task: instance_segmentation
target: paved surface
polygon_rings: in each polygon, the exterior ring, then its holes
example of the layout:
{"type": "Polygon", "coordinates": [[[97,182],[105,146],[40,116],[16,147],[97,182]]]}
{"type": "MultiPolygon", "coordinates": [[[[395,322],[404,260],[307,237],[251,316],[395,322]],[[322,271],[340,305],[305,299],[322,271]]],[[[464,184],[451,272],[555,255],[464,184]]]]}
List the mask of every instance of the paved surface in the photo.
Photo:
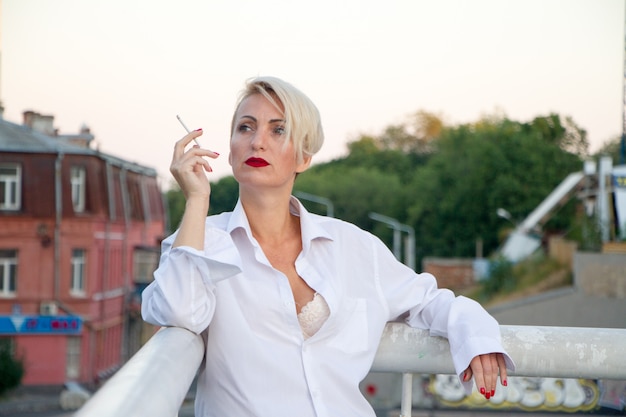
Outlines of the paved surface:
{"type": "Polygon", "coordinates": [[[584,294],[581,290],[574,287],[568,287],[543,293],[535,296],[522,299],[489,308],[489,312],[503,325],[522,325],[545,326],[574,327],[626,328],[626,300],[622,299],[584,294]]]}
{"type": "Polygon", "coordinates": [[[48,415],[58,414],[63,412],[60,405],[59,398],[60,393],[14,392],[0,399],[0,416],[12,416],[47,415],[44,413],[53,413],[48,415]]]}

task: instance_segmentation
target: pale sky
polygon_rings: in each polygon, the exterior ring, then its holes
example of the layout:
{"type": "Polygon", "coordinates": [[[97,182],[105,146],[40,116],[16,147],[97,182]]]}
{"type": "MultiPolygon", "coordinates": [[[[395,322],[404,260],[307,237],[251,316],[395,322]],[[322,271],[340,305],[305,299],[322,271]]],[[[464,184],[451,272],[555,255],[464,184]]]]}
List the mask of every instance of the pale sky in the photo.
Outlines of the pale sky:
{"type": "Polygon", "coordinates": [[[441,114],[449,124],[474,122],[486,114],[501,113],[521,123],[551,112],[570,117],[587,132],[593,150],[622,133],[625,0],[325,0],[309,1],[285,0],[106,0],[2,0],[0,97],[5,107],[4,119],[20,124],[25,109],[55,116],[55,126],[64,134],[77,133],[83,123],[90,127],[102,151],[158,169],[164,185],[170,184],[169,164],[174,142],[185,134],[175,117],[179,113],[190,129],[203,128],[202,145],[222,154],[213,166],[212,180],[231,173],[227,160],[230,121],[236,97],[246,79],[259,75],[274,75],[287,80],[309,95],[320,109],[326,136],[325,145],[313,161],[322,162],[347,154],[346,143],[364,133],[378,135],[387,125],[400,123],[419,109],[441,114]]]}

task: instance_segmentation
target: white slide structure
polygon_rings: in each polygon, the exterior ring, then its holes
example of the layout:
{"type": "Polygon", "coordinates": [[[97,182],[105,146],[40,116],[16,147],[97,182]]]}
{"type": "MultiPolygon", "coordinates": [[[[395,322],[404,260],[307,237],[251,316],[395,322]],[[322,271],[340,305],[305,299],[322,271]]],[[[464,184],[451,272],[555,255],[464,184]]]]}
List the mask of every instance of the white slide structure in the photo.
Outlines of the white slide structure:
{"type": "Polygon", "coordinates": [[[541,238],[532,232],[536,226],[545,221],[554,209],[558,208],[568,200],[581,182],[585,176],[582,171],[569,174],[516,228],[509,236],[505,242],[500,252],[502,256],[512,262],[520,261],[531,254],[541,246],[541,238]]]}

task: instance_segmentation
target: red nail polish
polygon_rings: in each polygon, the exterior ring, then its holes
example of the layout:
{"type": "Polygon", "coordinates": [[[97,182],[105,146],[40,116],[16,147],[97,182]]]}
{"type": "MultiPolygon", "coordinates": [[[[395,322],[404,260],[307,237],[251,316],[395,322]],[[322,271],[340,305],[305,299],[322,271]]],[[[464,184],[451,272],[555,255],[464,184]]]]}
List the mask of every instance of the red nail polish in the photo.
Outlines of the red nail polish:
{"type": "Polygon", "coordinates": [[[194,131],[202,131],[202,128],[199,128],[194,131]]]}
{"type": "Polygon", "coordinates": [[[486,393],[485,396],[486,399],[490,399],[490,393],[486,393]]]}
{"type": "Polygon", "coordinates": [[[502,381],[502,385],[506,387],[507,385],[508,387],[508,382],[509,381],[506,380],[502,381]]]}
{"type": "Polygon", "coordinates": [[[218,152],[214,152],[215,155],[219,156],[220,154],[218,152]]]}
{"type": "Polygon", "coordinates": [[[493,397],[495,394],[495,390],[491,390],[491,396],[493,397]]]}
{"type": "Polygon", "coordinates": [[[481,387],[480,390],[480,394],[485,395],[486,395],[486,391],[484,387],[481,387]]]}
{"type": "Polygon", "coordinates": [[[467,372],[464,372],[462,380],[465,381],[466,381],[467,377],[467,372]]]}

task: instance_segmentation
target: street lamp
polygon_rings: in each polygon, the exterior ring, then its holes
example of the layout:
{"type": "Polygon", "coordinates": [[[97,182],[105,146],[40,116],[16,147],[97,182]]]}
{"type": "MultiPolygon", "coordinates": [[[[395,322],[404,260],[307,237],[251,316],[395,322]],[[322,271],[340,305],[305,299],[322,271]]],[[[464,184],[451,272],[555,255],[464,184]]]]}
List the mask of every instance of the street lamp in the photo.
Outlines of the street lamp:
{"type": "Polygon", "coordinates": [[[406,224],[402,224],[397,220],[381,214],[373,212],[369,212],[369,218],[386,224],[394,230],[393,247],[393,252],[395,257],[399,260],[401,259],[401,233],[405,231],[408,235],[407,240],[407,244],[405,248],[405,264],[415,271],[415,237],[414,228],[406,224]]]}
{"type": "Polygon", "coordinates": [[[330,217],[334,217],[334,206],[331,200],[327,198],[307,193],[305,192],[297,191],[293,193],[297,198],[314,202],[326,206],[326,216],[330,217]]]}
{"type": "MultiPolygon", "coordinates": [[[[374,212],[369,212],[369,218],[386,224],[394,230],[393,252],[397,259],[400,260],[401,231],[408,232],[407,244],[405,250],[405,264],[415,272],[415,239],[414,228],[408,225],[402,224],[397,220],[374,212]]],[[[401,406],[401,416],[408,416],[412,415],[411,411],[412,403],[410,400],[412,391],[413,374],[405,372],[402,375],[402,384],[403,400],[401,406]]]]}
{"type": "Polygon", "coordinates": [[[496,212],[498,216],[512,222],[512,215],[506,209],[502,208],[498,208],[496,212]]]}

